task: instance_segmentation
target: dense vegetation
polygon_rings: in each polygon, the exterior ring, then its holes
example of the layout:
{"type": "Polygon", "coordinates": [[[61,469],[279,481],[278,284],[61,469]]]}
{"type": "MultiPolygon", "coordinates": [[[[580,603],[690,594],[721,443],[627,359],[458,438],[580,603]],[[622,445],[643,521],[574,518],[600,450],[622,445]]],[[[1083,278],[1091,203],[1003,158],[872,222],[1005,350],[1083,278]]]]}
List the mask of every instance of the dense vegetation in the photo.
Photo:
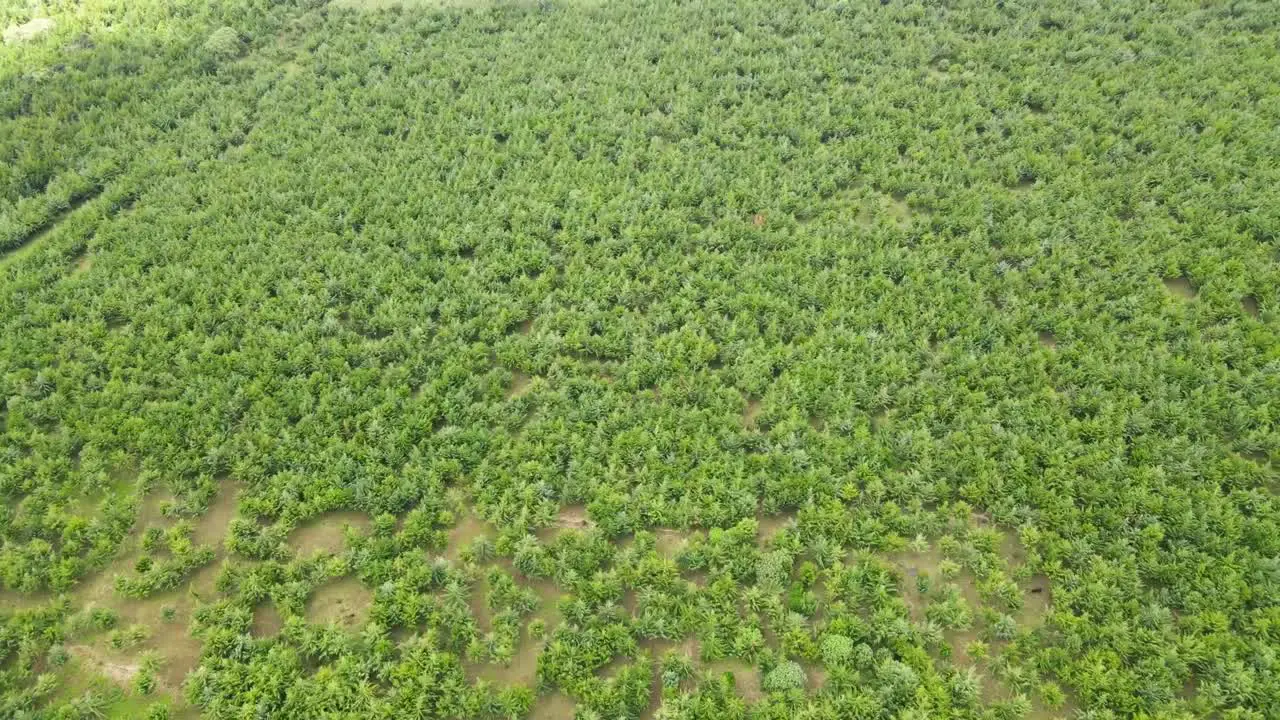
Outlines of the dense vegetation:
{"type": "Polygon", "coordinates": [[[1280,718],[1280,134],[1280,5],[1266,2],[669,2],[418,3],[63,0],[0,11],[5,28],[48,16],[53,29],[0,49],[0,717],[739,718],[1280,718]]]}

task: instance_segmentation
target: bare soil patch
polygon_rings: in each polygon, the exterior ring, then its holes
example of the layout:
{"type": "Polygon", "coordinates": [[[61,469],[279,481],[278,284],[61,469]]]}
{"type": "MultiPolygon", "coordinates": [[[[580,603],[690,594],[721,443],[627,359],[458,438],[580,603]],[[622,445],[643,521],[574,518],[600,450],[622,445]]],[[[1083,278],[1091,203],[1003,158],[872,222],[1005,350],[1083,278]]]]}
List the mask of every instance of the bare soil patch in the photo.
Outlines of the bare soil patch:
{"type": "Polygon", "coordinates": [[[198,665],[202,643],[190,633],[189,626],[194,611],[202,604],[212,601],[216,594],[214,584],[221,567],[215,564],[206,566],[195,573],[187,584],[177,589],[142,599],[129,599],[118,597],[114,591],[114,578],[129,571],[135,558],[125,555],[104,571],[93,576],[74,592],[75,604],[87,610],[97,607],[109,608],[119,613],[119,627],[138,625],[150,629],[150,636],[137,647],[125,652],[117,652],[106,646],[105,636],[96,638],[85,646],[112,658],[111,662],[119,666],[136,666],[136,654],[150,649],[156,651],[163,661],[158,677],[163,687],[173,690],[179,689],[187,674],[198,665]],[[166,618],[166,609],[173,614],[166,618]]]}
{"type": "Polygon", "coordinates": [[[269,601],[260,604],[254,610],[254,617],[252,627],[252,634],[257,637],[262,638],[275,636],[281,631],[284,625],[283,619],[273,604],[269,601]]]}
{"type": "Polygon", "coordinates": [[[24,23],[7,28],[3,33],[3,43],[10,44],[28,42],[51,31],[55,26],[55,21],[49,18],[35,18],[24,23]]]}
{"type": "Polygon", "coordinates": [[[896,192],[882,199],[881,205],[884,211],[889,217],[896,221],[901,223],[909,221],[913,213],[912,209],[906,199],[906,194],[896,192]]]}
{"type": "Polygon", "coordinates": [[[87,645],[68,645],[67,649],[70,654],[86,666],[96,671],[116,684],[125,688],[129,687],[134,677],[141,668],[140,663],[128,658],[123,659],[115,657],[99,648],[87,645]]]}
{"type": "Polygon", "coordinates": [[[338,511],[328,513],[297,528],[292,532],[288,543],[297,550],[300,555],[307,556],[318,554],[340,554],[345,547],[345,528],[350,527],[360,532],[366,532],[371,523],[366,514],[355,511],[338,511]]]}
{"type": "Polygon", "coordinates": [[[327,583],[318,588],[308,601],[306,610],[308,619],[312,622],[322,624],[331,623],[350,628],[363,625],[373,600],[373,594],[358,579],[348,576],[327,583]]]}
{"type": "Polygon", "coordinates": [[[564,531],[569,530],[585,531],[591,529],[594,525],[589,518],[585,506],[581,505],[569,505],[561,508],[550,526],[542,529],[537,533],[539,537],[545,540],[552,539],[564,531]]]}
{"type": "Polygon", "coordinates": [[[1198,293],[1198,289],[1194,285],[1188,277],[1184,276],[1162,278],[1167,291],[1181,298],[1189,300],[1195,298],[1198,293]]]}
{"type": "Polygon", "coordinates": [[[790,511],[774,515],[761,514],[757,516],[759,544],[765,545],[782,530],[794,523],[796,516],[796,512],[790,511]]]}
{"type": "Polygon", "coordinates": [[[238,505],[238,489],[235,483],[224,482],[218,493],[208,507],[205,513],[196,519],[192,540],[198,545],[211,545],[221,552],[231,521],[235,517],[238,505]]]}
{"type": "Polygon", "coordinates": [[[1041,573],[1034,576],[1023,585],[1023,605],[1016,616],[1019,625],[1025,628],[1033,628],[1041,625],[1051,609],[1052,601],[1052,591],[1049,578],[1041,573]]]}
{"type": "MultiPolygon", "coordinates": [[[[117,576],[133,574],[134,566],[141,554],[140,540],[146,528],[171,526],[173,521],[163,512],[173,498],[163,491],[145,496],[135,527],[137,531],[125,543],[118,558],[105,569],[92,575],[73,591],[75,604],[86,609],[104,607],[117,611],[122,627],[136,625],[148,628],[151,634],[141,645],[126,651],[118,651],[103,645],[104,639],[98,638],[86,646],[108,654],[100,663],[117,667],[104,667],[103,674],[110,677],[123,674],[125,669],[136,672],[138,654],[150,650],[156,652],[162,661],[157,677],[162,689],[177,693],[188,673],[198,665],[202,648],[201,642],[190,633],[189,625],[196,609],[201,605],[213,601],[217,595],[215,584],[222,567],[216,560],[194,571],[186,581],[175,589],[138,599],[120,597],[114,589],[117,576]]],[[[237,508],[236,485],[223,482],[221,490],[203,514],[194,519],[192,539],[196,545],[212,545],[220,557],[227,527],[237,508]]]]}
{"type": "Polygon", "coordinates": [[[555,527],[571,529],[586,529],[592,526],[592,524],[588,517],[586,507],[582,505],[569,505],[561,508],[554,523],[555,527]]]}
{"type": "Polygon", "coordinates": [[[1258,301],[1255,297],[1250,295],[1241,298],[1241,305],[1244,312],[1256,319],[1260,317],[1260,311],[1258,301]]]}
{"type": "Polygon", "coordinates": [[[824,686],[827,680],[827,672],[820,664],[806,661],[802,661],[801,664],[805,671],[807,682],[807,688],[809,692],[816,692],[821,690],[824,686]]]}
{"type": "Polygon", "coordinates": [[[71,274],[72,277],[81,275],[89,271],[93,265],[93,260],[88,253],[84,253],[76,257],[71,274]]]}
{"type": "Polygon", "coordinates": [[[759,668],[737,659],[726,659],[712,662],[706,665],[706,672],[711,678],[729,672],[733,677],[735,687],[739,694],[749,703],[756,702],[764,697],[764,693],[762,689],[762,678],[759,668]]]}
{"type": "Polygon", "coordinates": [[[575,711],[575,704],[570,698],[562,693],[556,692],[540,696],[535,703],[529,716],[531,720],[563,720],[574,717],[575,711]]]}
{"type": "Polygon", "coordinates": [[[918,590],[917,579],[922,575],[927,575],[935,588],[949,583],[955,584],[960,590],[961,595],[972,612],[976,612],[981,606],[981,602],[974,579],[969,572],[962,570],[949,580],[943,577],[943,563],[945,559],[936,548],[931,547],[923,552],[909,551],[895,554],[890,557],[891,562],[904,576],[902,595],[911,611],[914,620],[922,621],[929,602],[918,590]]]}
{"type": "MultiPolygon", "coordinates": [[[[121,597],[115,590],[116,577],[134,574],[136,563],[141,556],[141,537],[148,527],[169,527],[174,521],[165,516],[164,509],[173,498],[165,492],[153,492],[143,499],[134,532],[124,543],[117,558],[104,569],[88,576],[72,590],[73,607],[86,611],[96,608],[109,608],[119,614],[119,627],[140,626],[150,630],[149,637],[135,647],[120,651],[109,647],[105,636],[98,636],[82,644],[99,654],[98,664],[109,663],[118,667],[104,669],[102,674],[109,676],[136,672],[139,654],[148,651],[155,651],[161,659],[161,668],[157,675],[162,690],[176,693],[188,673],[197,666],[201,655],[202,643],[191,634],[189,627],[195,609],[216,599],[216,580],[221,571],[221,564],[215,561],[197,569],[177,588],[138,599],[121,597]]],[[[220,549],[227,522],[236,507],[235,492],[225,486],[205,514],[196,519],[193,537],[197,544],[213,544],[220,549]]]]}
{"type": "Polygon", "coordinates": [[[506,394],[508,400],[516,398],[525,394],[528,390],[531,380],[530,376],[518,370],[513,372],[510,386],[506,394]]]}
{"type": "MultiPolygon", "coordinates": [[[[507,663],[490,663],[470,662],[465,665],[470,676],[503,685],[517,685],[534,686],[536,680],[537,660],[546,644],[545,639],[560,622],[558,603],[562,594],[551,581],[537,580],[532,583],[532,587],[539,597],[539,605],[524,623],[514,657],[507,663]],[[535,619],[543,623],[546,635],[542,638],[535,637],[530,630],[530,626],[535,619]]],[[[471,605],[472,611],[482,632],[488,632],[492,625],[492,615],[484,600],[488,583],[480,582],[474,590],[471,605]]]]}
{"type": "Polygon", "coordinates": [[[453,528],[449,531],[448,542],[444,557],[449,560],[455,562],[460,560],[462,551],[473,543],[476,539],[496,535],[495,530],[487,523],[472,513],[468,512],[462,514],[453,528]]]}
{"type": "Polygon", "coordinates": [[[752,429],[756,428],[756,420],[762,410],[762,404],[760,399],[753,396],[749,396],[746,401],[746,405],[742,417],[742,423],[745,428],[752,429]]]}
{"type": "Polygon", "coordinates": [[[679,530],[664,528],[656,528],[652,531],[655,535],[655,549],[662,555],[670,559],[674,559],[689,537],[689,533],[679,530]]]}

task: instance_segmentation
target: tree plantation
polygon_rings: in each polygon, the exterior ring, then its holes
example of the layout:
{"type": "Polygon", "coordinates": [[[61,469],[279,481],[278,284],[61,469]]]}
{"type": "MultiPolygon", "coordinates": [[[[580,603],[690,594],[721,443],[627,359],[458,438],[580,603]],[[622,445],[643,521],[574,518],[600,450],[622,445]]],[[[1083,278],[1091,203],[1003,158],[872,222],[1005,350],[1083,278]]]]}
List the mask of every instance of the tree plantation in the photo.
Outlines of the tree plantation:
{"type": "Polygon", "coordinates": [[[1280,17],[1280,4],[1258,1],[549,0],[19,0],[0,9],[0,718],[769,720],[1280,719],[1280,17]]]}

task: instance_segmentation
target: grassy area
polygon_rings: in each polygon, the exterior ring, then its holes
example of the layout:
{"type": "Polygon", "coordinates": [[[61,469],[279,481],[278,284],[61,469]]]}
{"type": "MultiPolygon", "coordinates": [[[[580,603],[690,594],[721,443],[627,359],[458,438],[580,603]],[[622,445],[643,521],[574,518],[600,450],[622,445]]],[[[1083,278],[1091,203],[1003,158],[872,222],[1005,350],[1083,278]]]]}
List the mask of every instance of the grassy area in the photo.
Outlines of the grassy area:
{"type": "Polygon", "coordinates": [[[1273,718],[1280,705],[1280,469],[1280,137],[1280,8],[1271,3],[699,2],[401,2],[91,0],[0,10],[0,717],[857,718],[1273,718]]]}

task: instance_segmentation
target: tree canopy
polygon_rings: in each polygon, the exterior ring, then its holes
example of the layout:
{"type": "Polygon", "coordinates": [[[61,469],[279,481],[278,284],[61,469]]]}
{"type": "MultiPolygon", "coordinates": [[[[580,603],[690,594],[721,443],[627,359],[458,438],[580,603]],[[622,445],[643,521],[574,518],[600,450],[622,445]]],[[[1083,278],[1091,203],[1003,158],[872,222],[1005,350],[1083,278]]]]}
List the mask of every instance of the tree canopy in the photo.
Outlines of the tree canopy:
{"type": "Polygon", "coordinates": [[[1268,2],[1065,3],[646,0],[436,3],[105,0],[0,8],[0,26],[55,20],[0,47],[0,717],[771,718],[1275,718],[1280,704],[1280,167],[1280,6],[1268,2]]]}

